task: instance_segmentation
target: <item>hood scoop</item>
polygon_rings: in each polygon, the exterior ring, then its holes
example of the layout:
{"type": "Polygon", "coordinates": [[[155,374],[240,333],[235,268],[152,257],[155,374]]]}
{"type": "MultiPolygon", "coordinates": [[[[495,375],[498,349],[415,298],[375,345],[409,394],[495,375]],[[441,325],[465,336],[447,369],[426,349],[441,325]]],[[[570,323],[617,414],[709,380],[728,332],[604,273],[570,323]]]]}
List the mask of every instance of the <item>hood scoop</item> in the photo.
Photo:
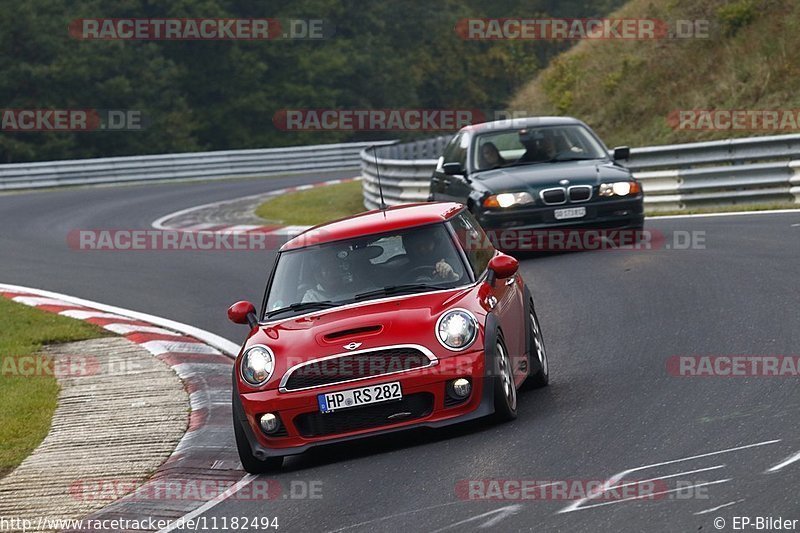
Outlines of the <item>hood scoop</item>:
{"type": "Polygon", "coordinates": [[[369,325],[371,326],[366,326],[336,331],[323,335],[323,340],[327,342],[338,342],[351,337],[359,337],[375,335],[379,334],[383,329],[383,325],[369,325]]]}

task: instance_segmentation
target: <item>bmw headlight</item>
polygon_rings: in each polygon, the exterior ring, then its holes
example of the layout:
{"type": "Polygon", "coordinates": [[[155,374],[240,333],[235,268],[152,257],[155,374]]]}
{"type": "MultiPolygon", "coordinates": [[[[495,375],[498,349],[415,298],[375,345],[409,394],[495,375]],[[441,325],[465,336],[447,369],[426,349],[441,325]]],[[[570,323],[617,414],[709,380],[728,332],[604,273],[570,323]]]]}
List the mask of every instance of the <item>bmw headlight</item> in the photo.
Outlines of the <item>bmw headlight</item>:
{"type": "Polygon", "coordinates": [[[638,194],[641,190],[639,183],[634,181],[620,181],[622,182],[602,183],[599,187],[599,196],[609,197],[612,196],[625,196],[638,194]]]}
{"type": "Polygon", "coordinates": [[[465,349],[474,341],[477,335],[477,321],[471,313],[465,310],[460,309],[456,309],[443,314],[439,319],[436,326],[436,334],[437,338],[442,345],[448,349],[456,351],[465,349]]]}
{"type": "Polygon", "coordinates": [[[265,346],[261,345],[255,345],[247,350],[242,358],[241,365],[241,374],[244,381],[253,386],[260,386],[267,382],[273,373],[275,359],[271,350],[265,346]]]}
{"type": "Polygon", "coordinates": [[[484,199],[483,203],[483,207],[494,208],[498,207],[503,208],[512,207],[512,206],[529,204],[534,202],[534,199],[530,193],[526,192],[518,192],[514,193],[502,193],[490,196],[484,199]]]}

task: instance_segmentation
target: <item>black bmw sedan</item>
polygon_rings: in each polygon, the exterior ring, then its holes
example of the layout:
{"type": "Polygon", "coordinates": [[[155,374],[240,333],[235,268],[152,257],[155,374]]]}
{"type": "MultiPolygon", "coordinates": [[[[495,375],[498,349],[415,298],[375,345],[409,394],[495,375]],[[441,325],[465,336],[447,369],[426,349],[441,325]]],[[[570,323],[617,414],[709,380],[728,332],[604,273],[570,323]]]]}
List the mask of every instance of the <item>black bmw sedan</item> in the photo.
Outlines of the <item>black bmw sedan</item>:
{"type": "Polygon", "coordinates": [[[467,205],[487,232],[565,229],[598,230],[620,229],[638,231],[642,229],[644,217],[642,188],[629,170],[617,163],[629,157],[629,149],[621,146],[610,153],[598,136],[582,121],[567,117],[532,117],[467,126],[459,131],[446,147],[431,179],[429,201],[456,201],[467,205]]]}

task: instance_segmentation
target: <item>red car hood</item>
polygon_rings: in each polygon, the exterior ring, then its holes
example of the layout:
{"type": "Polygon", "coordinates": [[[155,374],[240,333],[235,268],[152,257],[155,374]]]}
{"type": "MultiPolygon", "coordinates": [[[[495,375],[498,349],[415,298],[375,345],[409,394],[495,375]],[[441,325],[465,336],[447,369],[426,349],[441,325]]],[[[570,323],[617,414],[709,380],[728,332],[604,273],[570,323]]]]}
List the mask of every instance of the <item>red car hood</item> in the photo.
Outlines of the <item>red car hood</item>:
{"type": "MultiPolygon", "coordinates": [[[[272,350],[276,357],[275,375],[282,376],[289,367],[308,360],[348,352],[344,346],[353,343],[362,343],[356,348],[360,350],[376,347],[403,344],[418,344],[428,348],[438,355],[449,355],[436,340],[434,332],[436,322],[442,313],[454,307],[464,307],[473,311],[481,324],[485,320],[474,307],[475,297],[467,297],[477,288],[473,287],[413,295],[407,295],[355,304],[311,313],[260,326],[248,340],[247,345],[264,344],[272,350]]],[[[277,380],[272,379],[271,384],[275,386],[277,380]]]]}

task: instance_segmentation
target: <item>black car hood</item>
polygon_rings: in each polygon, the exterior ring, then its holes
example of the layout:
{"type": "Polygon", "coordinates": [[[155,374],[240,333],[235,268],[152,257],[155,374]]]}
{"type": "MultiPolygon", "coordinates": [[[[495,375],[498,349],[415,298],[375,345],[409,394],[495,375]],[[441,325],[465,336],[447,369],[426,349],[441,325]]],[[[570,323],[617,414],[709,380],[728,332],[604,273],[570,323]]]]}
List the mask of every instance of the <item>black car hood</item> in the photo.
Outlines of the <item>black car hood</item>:
{"type": "Polygon", "coordinates": [[[632,174],[626,169],[604,160],[591,160],[532,164],[510,167],[481,172],[471,175],[473,179],[482,183],[485,187],[494,192],[511,191],[519,191],[529,189],[539,189],[552,186],[558,186],[561,180],[568,180],[570,185],[596,185],[603,182],[630,179],[632,174]]]}

